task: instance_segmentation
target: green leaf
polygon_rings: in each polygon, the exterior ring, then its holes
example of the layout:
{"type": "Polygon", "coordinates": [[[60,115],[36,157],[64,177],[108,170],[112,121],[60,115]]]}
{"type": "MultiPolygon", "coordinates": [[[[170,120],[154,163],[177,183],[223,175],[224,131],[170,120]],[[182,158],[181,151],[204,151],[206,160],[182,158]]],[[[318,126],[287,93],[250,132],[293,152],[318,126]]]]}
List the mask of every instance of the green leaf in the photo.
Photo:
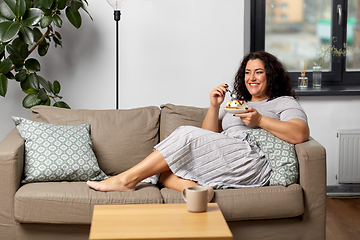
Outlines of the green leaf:
{"type": "Polygon", "coordinates": [[[30,87],[27,88],[28,84],[29,85],[28,81],[23,81],[25,82],[21,82],[22,91],[27,94],[32,94],[36,93],[36,94],[39,92],[34,89],[30,87]]]}
{"type": "Polygon", "coordinates": [[[13,43],[11,44],[14,46],[17,48],[18,48],[23,44],[25,43],[18,37],[19,38],[14,39],[13,43]]]}
{"type": "Polygon", "coordinates": [[[23,25],[20,29],[19,35],[22,41],[25,42],[25,43],[30,45],[34,43],[34,34],[32,29],[28,27],[24,26],[23,25]]]}
{"type": "Polygon", "coordinates": [[[8,79],[14,79],[14,77],[13,73],[9,71],[8,73],[4,74],[8,79]]]}
{"type": "Polygon", "coordinates": [[[56,26],[60,28],[62,27],[62,20],[59,15],[54,15],[53,17],[53,21],[56,26]]]}
{"type": "Polygon", "coordinates": [[[55,103],[54,104],[53,106],[61,108],[64,108],[71,109],[69,105],[66,103],[62,101],[59,101],[55,103]]]}
{"type": "Polygon", "coordinates": [[[25,0],[26,4],[26,7],[27,9],[31,7],[33,0],[25,0]]]}
{"type": "Polygon", "coordinates": [[[41,19],[40,23],[40,27],[43,28],[45,28],[49,26],[52,22],[53,21],[53,17],[49,16],[45,16],[41,19]]]}
{"type": "Polygon", "coordinates": [[[38,94],[30,94],[28,95],[24,98],[22,103],[23,107],[27,108],[31,108],[32,107],[40,104],[41,103],[41,99],[38,98],[38,94]]]}
{"type": "Polygon", "coordinates": [[[49,97],[48,96],[44,88],[41,88],[39,91],[38,97],[43,101],[47,101],[49,97]]]}
{"type": "Polygon", "coordinates": [[[7,52],[11,55],[15,55],[19,57],[21,59],[13,61],[14,64],[17,65],[22,64],[23,59],[27,58],[27,57],[29,53],[28,49],[28,45],[23,42],[20,38],[16,38],[12,43],[13,44],[8,44],[6,47],[7,52]]]}
{"type": "Polygon", "coordinates": [[[13,63],[16,67],[22,67],[23,65],[23,59],[19,53],[14,53],[10,55],[9,58],[13,63]]]}
{"type": "Polygon", "coordinates": [[[65,9],[67,0],[58,0],[58,9],[61,10],[65,9]]]}
{"type": "Polygon", "coordinates": [[[0,0],[0,12],[3,17],[10,20],[13,20],[16,16],[15,12],[16,0],[0,0]]]}
{"type": "Polygon", "coordinates": [[[23,19],[23,24],[27,26],[32,26],[37,24],[44,16],[44,12],[40,9],[35,8],[31,8],[26,11],[24,16],[23,19]]]}
{"type": "Polygon", "coordinates": [[[79,12],[77,11],[72,11],[70,7],[67,7],[65,13],[66,11],[66,15],[68,19],[73,26],[77,28],[80,28],[82,22],[81,20],[81,16],[79,12]]]}
{"type": "Polygon", "coordinates": [[[59,93],[61,89],[60,83],[58,81],[54,81],[53,86],[53,91],[54,89],[53,93],[56,95],[59,94],[59,93]]]}
{"type": "Polygon", "coordinates": [[[33,58],[31,58],[25,61],[25,66],[27,70],[31,71],[36,72],[40,71],[40,64],[38,60],[33,58]]]}
{"type": "Polygon", "coordinates": [[[48,9],[46,9],[42,8],[43,11],[45,16],[51,16],[52,14],[52,10],[48,9]]]}
{"type": "Polygon", "coordinates": [[[41,9],[42,7],[40,1],[41,0],[33,0],[32,3],[32,8],[37,8],[41,9]]]}
{"type": "MultiPolygon", "coordinates": [[[[83,6],[82,8],[88,15],[93,22],[93,18],[92,17],[85,7],[83,6]]],[[[88,4],[88,3],[87,2],[87,4],[88,4]]]]}
{"type": "Polygon", "coordinates": [[[28,75],[27,80],[29,83],[30,87],[37,91],[39,90],[39,81],[37,75],[33,73],[32,73],[28,75]]]}
{"type": "Polygon", "coordinates": [[[21,82],[25,81],[27,78],[27,73],[25,69],[21,69],[15,76],[16,81],[21,82]]]}
{"type": "Polygon", "coordinates": [[[55,43],[55,48],[56,46],[56,45],[60,45],[62,48],[62,41],[61,40],[54,36],[53,39],[55,43]]]}
{"type": "Polygon", "coordinates": [[[61,40],[62,38],[61,34],[59,32],[55,31],[55,34],[57,38],[61,40]]]}
{"type": "Polygon", "coordinates": [[[50,85],[48,84],[51,82],[46,81],[43,77],[39,76],[38,77],[39,83],[45,88],[47,92],[52,92],[52,89],[50,85]]]}
{"type": "Polygon", "coordinates": [[[7,46],[6,44],[6,49],[9,54],[19,54],[19,49],[15,46],[12,44],[13,45],[9,44],[7,46]]]}
{"type": "Polygon", "coordinates": [[[40,104],[43,105],[50,106],[51,105],[51,101],[49,97],[44,103],[44,101],[40,104]]]}
{"type": "Polygon", "coordinates": [[[46,55],[48,51],[49,47],[49,44],[47,43],[45,44],[40,44],[38,47],[38,54],[42,57],[46,55]]]}
{"type": "Polygon", "coordinates": [[[39,92],[37,91],[32,88],[29,88],[21,91],[25,92],[23,93],[30,94],[36,94],[39,92]]]}
{"type": "Polygon", "coordinates": [[[3,17],[2,16],[0,12],[0,22],[2,22],[9,21],[9,20],[3,17]]]}
{"type": "Polygon", "coordinates": [[[4,52],[5,48],[6,45],[1,43],[0,46],[0,54],[4,52]]]}
{"type": "Polygon", "coordinates": [[[54,93],[52,92],[54,92],[53,89],[53,83],[49,82],[51,81],[46,81],[48,82],[49,89],[50,87],[50,92],[54,93]]]}
{"type": "Polygon", "coordinates": [[[79,10],[79,8],[83,7],[83,5],[82,1],[78,0],[72,0],[71,3],[71,5],[70,6],[72,11],[74,11],[74,12],[79,10]]]}
{"type": "Polygon", "coordinates": [[[25,0],[17,0],[16,2],[15,9],[15,13],[17,18],[19,18],[23,16],[26,10],[26,4],[25,0]]]}
{"type": "Polygon", "coordinates": [[[50,6],[50,10],[58,9],[58,0],[53,0],[53,3],[51,7],[50,6]]]}
{"type": "Polygon", "coordinates": [[[0,73],[5,74],[7,74],[10,70],[13,64],[11,60],[9,59],[5,59],[4,61],[0,63],[0,73]]]}
{"type": "Polygon", "coordinates": [[[52,5],[53,4],[53,0],[40,0],[40,4],[41,4],[43,8],[49,9],[52,5]]]}
{"type": "Polygon", "coordinates": [[[41,31],[37,28],[33,28],[34,37],[34,41],[36,42],[40,40],[40,39],[43,35],[41,31]]]}
{"type": "Polygon", "coordinates": [[[0,95],[4,97],[5,97],[6,93],[7,93],[8,81],[7,77],[1,74],[0,75],[0,95]]]}
{"type": "Polygon", "coordinates": [[[11,40],[17,35],[19,31],[21,26],[19,22],[1,22],[0,25],[0,42],[7,42],[11,40]]]}
{"type": "Polygon", "coordinates": [[[26,59],[27,58],[29,54],[28,45],[26,44],[21,44],[19,49],[19,53],[23,59],[26,59]]]}

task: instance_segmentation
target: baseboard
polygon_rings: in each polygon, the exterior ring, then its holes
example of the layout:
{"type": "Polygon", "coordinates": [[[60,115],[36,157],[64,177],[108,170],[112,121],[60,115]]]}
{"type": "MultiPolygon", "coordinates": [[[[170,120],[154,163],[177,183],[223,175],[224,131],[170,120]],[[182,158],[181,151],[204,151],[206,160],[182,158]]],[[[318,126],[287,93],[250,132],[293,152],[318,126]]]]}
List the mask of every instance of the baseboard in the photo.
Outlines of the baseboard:
{"type": "Polygon", "coordinates": [[[342,185],[331,186],[327,186],[327,196],[330,197],[347,197],[360,196],[360,184],[340,184],[342,185]]]}

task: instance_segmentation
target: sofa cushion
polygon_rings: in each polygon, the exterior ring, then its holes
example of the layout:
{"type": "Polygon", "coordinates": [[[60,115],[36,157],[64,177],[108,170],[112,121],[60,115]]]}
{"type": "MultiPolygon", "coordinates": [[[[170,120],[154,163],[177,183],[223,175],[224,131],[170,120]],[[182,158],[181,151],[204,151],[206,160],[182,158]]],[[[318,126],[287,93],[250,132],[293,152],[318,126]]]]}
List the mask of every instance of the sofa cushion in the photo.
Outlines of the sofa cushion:
{"type": "Polygon", "coordinates": [[[148,107],[125,110],[81,110],[67,109],[44,106],[36,106],[32,108],[32,120],[42,122],[60,125],[77,125],[87,123],[91,123],[91,128],[90,132],[93,143],[93,149],[99,163],[100,168],[108,175],[115,175],[128,169],[142,160],[153,151],[153,147],[158,143],[158,134],[160,109],[157,107],[148,107]]]}
{"type": "MultiPolygon", "coordinates": [[[[267,219],[273,219],[295,217],[304,213],[304,204],[302,187],[296,183],[287,187],[281,186],[273,186],[250,188],[235,189],[215,190],[215,194],[212,202],[217,202],[227,222],[228,221],[250,220],[267,219]]],[[[171,189],[163,188],[161,190],[161,194],[164,200],[164,203],[185,203],[180,192],[171,189]]]]}
{"type": "Polygon", "coordinates": [[[65,126],[36,122],[26,119],[18,117],[12,117],[17,128],[20,134],[25,141],[25,159],[24,178],[21,183],[56,181],[72,181],[103,180],[109,177],[99,168],[97,160],[93,151],[91,138],[89,132],[90,128],[90,124],[84,124],[77,126],[65,126]]]}
{"type": "Polygon", "coordinates": [[[270,186],[279,185],[287,186],[291,184],[297,183],[298,179],[298,162],[294,144],[289,143],[275,136],[271,133],[263,129],[252,129],[245,132],[255,144],[264,152],[265,156],[271,167],[273,171],[272,175],[270,179],[270,186]]]}
{"type": "Polygon", "coordinates": [[[161,105],[160,130],[160,142],[172,133],[172,132],[180,126],[190,125],[192,126],[201,127],[203,121],[206,115],[208,108],[203,108],[188,106],[183,106],[170,104],[161,105]]]}
{"type": "Polygon", "coordinates": [[[50,182],[46,183],[30,183],[23,186],[16,192],[14,205],[15,219],[22,223],[40,223],[63,224],[91,224],[93,205],[114,204],[159,204],[163,202],[160,192],[156,185],[142,183],[138,184],[135,192],[101,192],[90,189],[84,182],[50,182]]]}

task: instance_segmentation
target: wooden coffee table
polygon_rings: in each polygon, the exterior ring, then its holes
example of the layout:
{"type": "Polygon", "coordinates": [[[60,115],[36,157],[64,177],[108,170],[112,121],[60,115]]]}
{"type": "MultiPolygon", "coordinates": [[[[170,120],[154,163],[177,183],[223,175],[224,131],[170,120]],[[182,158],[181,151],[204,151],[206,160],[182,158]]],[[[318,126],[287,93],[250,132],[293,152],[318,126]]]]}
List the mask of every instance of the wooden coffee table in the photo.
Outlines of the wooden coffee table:
{"type": "Polygon", "coordinates": [[[94,210],[89,240],[124,239],[225,239],[232,239],[232,235],[228,226],[217,204],[218,203],[209,203],[207,212],[201,213],[192,213],[187,211],[186,204],[141,204],[119,205],[95,205],[94,210]]]}

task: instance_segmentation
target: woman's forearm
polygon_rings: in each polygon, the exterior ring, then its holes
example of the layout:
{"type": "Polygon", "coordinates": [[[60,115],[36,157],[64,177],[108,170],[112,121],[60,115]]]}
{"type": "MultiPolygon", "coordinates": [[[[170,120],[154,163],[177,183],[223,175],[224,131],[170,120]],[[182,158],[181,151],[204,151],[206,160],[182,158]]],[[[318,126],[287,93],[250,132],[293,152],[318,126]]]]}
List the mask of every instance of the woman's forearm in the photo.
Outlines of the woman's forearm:
{"type": "Polygon", "coordinates": [[[220,132],[222,131],[221,122],[218,118],[219,118],[219,107],[215,107],[211,105],[210,106],[202,124],[202,128],[205,129],[216,132],[220,132]]]}
{"type": "Polygon", "coordinates": [[[298,119],[294,119],[284,122],[286,121],[281,121],[273,119],[268,117],[262,116],[259,122],[258,126],[268,131],[283,140],[293,144],[297,144],[305,141],[308,140],[310,133],[309,134],[309,129],[307,124],[304,120],[298,119]]]}

